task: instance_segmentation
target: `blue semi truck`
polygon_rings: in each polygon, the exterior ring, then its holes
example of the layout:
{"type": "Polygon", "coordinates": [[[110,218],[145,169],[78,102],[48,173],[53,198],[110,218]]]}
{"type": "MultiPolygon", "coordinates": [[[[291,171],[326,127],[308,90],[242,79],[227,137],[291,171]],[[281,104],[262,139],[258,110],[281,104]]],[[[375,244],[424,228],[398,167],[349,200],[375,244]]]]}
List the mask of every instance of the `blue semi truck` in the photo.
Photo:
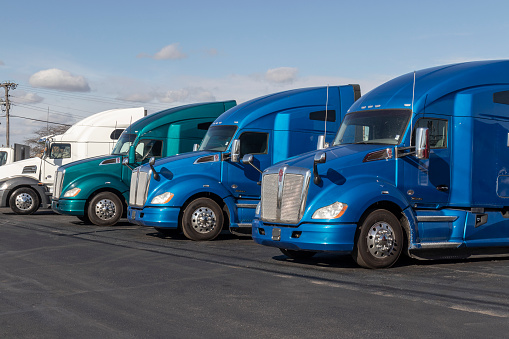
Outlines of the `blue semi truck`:
{"type": "Polygon", "coordinates": [[[288,257],[299,258],[310,257],[319,251],[350,252],[359,265],[370,268],[388,267],[394,264],[402,252],[420,259],[459,258],[491,254],[509,254],[509,60],[473,62],[441,66],[410,73],[391,80],[365,95],[350,108],[331,147],[325,150],[313,152],[275,165],[264,172],[262,182],[262,195],[253,224],[252,235],[256,243],[280,248],[288,257]]]}
{"type": "Polygon", "coordinates": [[[157,160],[134,170],[131,184],[128,213],[129,222],[155,227],[159,232],[169,234],[182,231],[191,240],[212,240],[219,234],[225,225],[234,233],[250,235],[252,218],[260,198],[260,187],[261,171],[273,164],[304,152],[316,149],[319,139],[322,146],[324,134],[331,141],[346,111],[360,95],[359,85],[338,86],[298,89],[269,95],[248,101],[229,110],[217,118],[208,130],[197,152],[180,155],[157,160]]]}

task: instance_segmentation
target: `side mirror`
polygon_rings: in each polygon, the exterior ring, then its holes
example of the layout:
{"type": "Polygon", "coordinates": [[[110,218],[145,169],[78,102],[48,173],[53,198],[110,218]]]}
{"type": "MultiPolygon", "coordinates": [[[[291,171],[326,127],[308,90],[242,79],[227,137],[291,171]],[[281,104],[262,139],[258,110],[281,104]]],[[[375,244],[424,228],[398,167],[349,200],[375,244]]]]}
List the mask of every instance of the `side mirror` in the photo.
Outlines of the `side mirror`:
{"type": "Polygon", "coordinates": [[[325,140],[325,135],[319,135],[318,138],[317,146],[317,150],[320,150],[325,149],[329,147],[329,145],[325,140]]]}
{"type": "Polygon", "coordinates": [[[232,141],[231,152],[231,162],[239,162],[240,156],[240,141],[239,139],[235,139],[232,141]]]}
{"type": "Polygon", "coordinates": [[[254,168],[259,172],[262,173],[262,171],[253,164],[253,160],[254,158],[252,154],[247,154],[243,156],[242,161],[243,164],[248,164],[252,166],[254,168]]]}
{"type": "Polygon", "coordinates": [[[149,161],[149,165],[152,171],[154,179],[157,180],[159,180],[159,175],[156,171],[154,167],[155,161],[155,157],[151,157],[149,161]]]}
{"type": "Polygon", "coordinates": [[[422,127],[416,129],[416,157],[419,159],[429,159],[430,148],[429,143],[429,132],[428,128],[422,128],[422,127]]]}
{"type": "Polygon", "coordinates": [[[318,174],[317,164],[325,163],[326,161],[326,153],[324,152],[317,152],[314,157],[313,172],[314,177],[313,181],[316,185],[320,184],[322,180],[318,174]]]}
{"type": "Polygon", "coordinates": [[[194,144],[193,147],[193,152],[198,151],[199,147],[199,144],[194,144]]]}
{"type": "Polygon", "coordinates": [[[123,158],[122,162],[122,166],[123,165],[127,167],[131,170],[132,170],[134,169],[130,167],[129,164],[129,160],[126,156],[126,158],[123,158]]]}

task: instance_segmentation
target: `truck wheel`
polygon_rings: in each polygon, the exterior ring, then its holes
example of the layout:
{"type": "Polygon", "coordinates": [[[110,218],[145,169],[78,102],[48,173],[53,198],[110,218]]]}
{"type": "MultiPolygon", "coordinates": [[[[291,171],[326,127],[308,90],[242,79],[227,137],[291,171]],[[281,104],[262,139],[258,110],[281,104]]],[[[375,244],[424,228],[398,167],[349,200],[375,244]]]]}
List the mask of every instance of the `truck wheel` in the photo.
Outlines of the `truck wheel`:
{"type": "Polygon", "coordinates": [[[190,203],[184,210],[182,220],[182,229],[185,236],[190,239],[195,241],[214,240],[220,233],[223,226],[223,215],[222,210],[214,200],[207,198],[198,198],[190,203]]]}
{"type": "Polygon", "coordinates": [[[101,226],[112,226],[116,224],[122,215],[123,210],[123,206],[121,201],[115,193],[109,192],[101,192],[93,197],[89,204],[88,209],[88,217],[91,222],[96,225],[101,226]]]}
{"type": "Polygon", "coordinates": [[[354,250],[352,254],[355,261],[361,266],[367,268],[386,268],[392,266],[397,260],[402,252],[403,242],[403,234],[400,222],[393,214],[386,210],[380,209],[372,212],[366,217],[358,229],[358,234],[354,250]]]}
{"type": "Polygon", "coordinates": [[[280,251],[285,255],[290,258],[299,260],[302,259],[307,259],[313,257],[316,253],[317,252],[309,251],[304,251],[292,250],[284,249],[280,248],[280,251]]]}
{"type": "Polygon", "coordinates": [[[31,188],[27,187],[23,187],[16,189],[10,197],[9,202],[11,208],[14,213],[24,215],[31,214],[35,213],[38,209],[40,205],[40,201],[39,197],[35,191],[31,188]]]}

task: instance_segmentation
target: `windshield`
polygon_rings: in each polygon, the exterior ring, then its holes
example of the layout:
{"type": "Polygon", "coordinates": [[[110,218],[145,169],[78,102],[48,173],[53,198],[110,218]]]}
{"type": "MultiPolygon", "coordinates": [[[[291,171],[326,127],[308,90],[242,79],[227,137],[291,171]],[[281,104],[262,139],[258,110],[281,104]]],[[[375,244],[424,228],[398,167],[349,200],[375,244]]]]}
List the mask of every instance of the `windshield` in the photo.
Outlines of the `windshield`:
{"type": "Polygon", "coordinates": [[[346,115],[343,121],[335,139],[333,145],[354,144],[375,144],[396,145],[400,143],[401,139],[411,115],[411,110],[371,110],[369,111],[362,111],[350,113],[346,115]]]}
{"type": "Polygon", "coordinates": [[[137,134],[125,133],[126,132],[122,133],[114,148],[112,152],[113,155],[127,155],[130,147],[136,138],[137,134]]]}
{"type": "Polygon", "coordinates": [[[222,152],[226,150],[237,128],[236,126],[211,126],[208,130],[203,140],[199,149],[200,150],[218,151],[222,152]]]}
{"type": "Polygon", "coordinates": [[[7,161],[7,152],[3,151],[0,151],[0,166],[5,165],[7,161]]]}

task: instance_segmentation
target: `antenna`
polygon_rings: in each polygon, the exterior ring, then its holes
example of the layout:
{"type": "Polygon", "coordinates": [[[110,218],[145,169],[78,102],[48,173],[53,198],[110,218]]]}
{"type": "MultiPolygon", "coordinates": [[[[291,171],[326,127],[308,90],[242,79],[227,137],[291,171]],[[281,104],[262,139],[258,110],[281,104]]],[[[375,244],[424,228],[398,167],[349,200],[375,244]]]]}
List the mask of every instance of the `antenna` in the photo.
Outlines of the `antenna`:
{"type": "Polygon", "coordinates": [[[329,84],[327,85],[326,100],[325,112],[324,131],[324,139],[326,139],[326,133],[327,129],[326,129],[328,114],[328,101],[329,97],[328,93],[329,89],[329,84]]]}
{"type": "Polygon", "coordinates": [[[410,139],[410,146],[412,146],[412,142],[413,124],[414,106],[415,91],[416,77],[416,73],[414,70],[413,75],[413,86],[412,93],[411,112],[411,120],[410,139]]]}

